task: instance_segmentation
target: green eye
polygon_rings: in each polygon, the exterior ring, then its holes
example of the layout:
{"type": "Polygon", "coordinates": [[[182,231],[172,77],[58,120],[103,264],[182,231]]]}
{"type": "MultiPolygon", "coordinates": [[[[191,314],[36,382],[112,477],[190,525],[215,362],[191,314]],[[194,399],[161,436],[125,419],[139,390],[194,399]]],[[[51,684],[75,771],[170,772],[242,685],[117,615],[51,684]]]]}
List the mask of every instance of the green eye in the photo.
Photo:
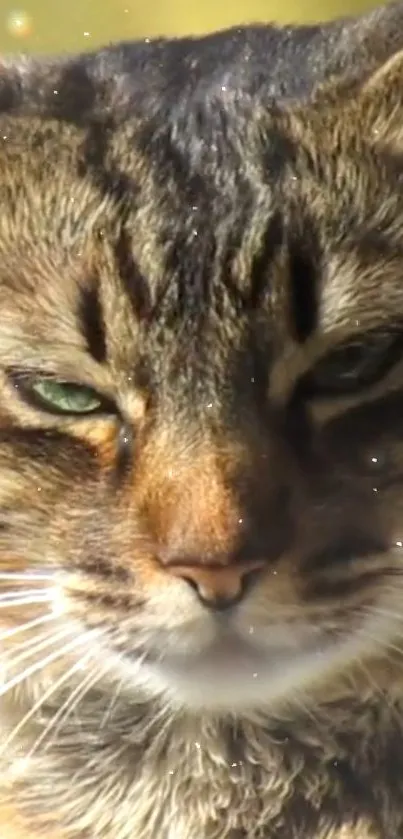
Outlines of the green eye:
{"type": "Polygon", "coordinates": [[[90,388],[67,382],[57,382],[50,379],[40,379],[31,383],[31,390],[36,397],[47,407],[59,413],[80,414],[86,414],[95,412],[102,406],[102,399],[90,388]]]}

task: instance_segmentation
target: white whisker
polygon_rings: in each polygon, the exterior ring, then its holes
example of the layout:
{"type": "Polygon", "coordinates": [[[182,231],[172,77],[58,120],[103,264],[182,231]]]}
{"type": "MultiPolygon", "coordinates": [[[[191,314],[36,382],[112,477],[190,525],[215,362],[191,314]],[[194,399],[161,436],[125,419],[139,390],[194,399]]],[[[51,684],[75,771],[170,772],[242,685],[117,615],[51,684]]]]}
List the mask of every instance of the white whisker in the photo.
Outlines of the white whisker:
{"type": "Polygon", "coordinates": [[[29,666],[21,673],[11,679],[0,688],[0,697],[4,695],[9,691],[13,689],[26,679],[38,672],[48,665],[60,658],[65,654],[73,650],[91,638],[95,637],[100,634],[98,630],[91,630],[70,641],[60,649],[54,652],[37,662],[29,666]]]}
{"type": "Polygon", "coordinates": [[[90,671],[76,687],[71,693],[67,699],[59,709],[35,743],[28,755],[29,758],[35,753],[47,735],[52,734],[53,740],[49,740],[45,752],[55,740],[61,727],[71,715],[88,692],[102,677],[106,673],[109,668],[105,667],[100,671],[90,671]]]}
{"type": "Polygon", "coordinates": [[[391,701],[384,689],[379,685],[363,662],[357,662],[361,671],[372,689],[378,698],[387,706],[392,716],[396,721],[400,721],[400,716],[395,707],[393,701],[391,701]]]}
{"type": "Polygon", "coordinates": [[[56,616],[52,613],[50,614],[46,614],[39,618],[33,619],[4,632],[0,634],[0,644],[5,640],[16,635],[21,632],[27,631],[35,628],[52,620],[56,620],[56,616]]]}
{"type": "Polygon", "coordinates": [[[17,572],[0,572],[0,581],[4,580],[19,581],[23,582],[46,581],[50,581],[54,579],[54,573],[44,574],[46,573],[25,572],[21,573],[17,572]]]}
{"type": "Polygon", "coordinates": [[[27,658],[41,651],[47,647],[74,633],[74,627],[69,627],[65,627],[57,632],[47,632],[39,636],[29,640],[22,644],[15,650],[5,652],[1,657],[12,666],[14,666],[27,658]],[[18,651],[17,655],[13,654],[18,651]]]}
{"type": "Polygon", "coordinates": [[[7,609],[13,607],[31,605],[39,605],[47,602],[51,602],[54,597],[54,594],[47,594],[37,593],[35,597],[22,596],[18,599],[10,598],[1,602],[0,603],[0,609],[3,608],[7,609]]]}
{"type": "Polygon", "coordinates": [[[368,632],[366,628],[362,628],[360,631],[361,636],[368,639],[375,644],[381,649],[387,652],[394,652],[402,656],[403,656],[403,649],[388,641],[380,639],[374,635],[372,633],[368,632]]]}
{"type": "Polygon", "coordinates": [[[113,693],[110,701],[104,713],[99,726],[103,730],[112,713],[114,707],[119,697],[120,692],[124,681],[124,676],[122,676],[117,685],[116,689],[113,693]]]}
{"type": "Polygon", "coordinates": [[[394,620],[403,621],[403,613],[399,613],[388,609],[383,609],[379,607],[362,607],[360,611],[368,616],[374,616],[378,615],[382,617],[390,618],[394,620]]]}
{"type": "MultiPolygon", "coordinates": [[[[49,687],[39,698],[14,728],[1,747],[0,752],[0,759],[14,739],[46,701],[78,670],[82,667],[83,659],[81,659],[66,672],[49,687]]],[[[84,658],[85,659],[89,659],[92,654],[91,650],[84,658]]]]}
{"type": "Polygon", "coordinates": [[[381,687],[373,678],[369,670],[362,661],[357,661],[357,664],[367,681],[370,686],[374,691],[378,695],[384,700],[384,693],[381,687]]]}
{"type": "Polygon", "coordinates": [[[0,602],[3,602],[4,600],[16,598],[21,598],[21,596],[29,596],[38,595],[42,596],[46,594],[54,594],[54,589],[48,588],[38,587],[40,588],[24,589],[22,590],[20,589],[8,591],[0,595],[0,602]]]}
{"type": "Polygon", "coordinates": [[[313,709],[309,702],[304,701],[304,691],[299,691],[293,698],[293,702],[297,705],[306,716],[308,718],[314,723],[315,727],[320,728],[322,723],[319,716],[313,709]]]}
{"type": "Polygon", "coordinates": [[[35,635],[11,647],[3,647],[0,654],[0,664],[8,663],[12,665],[18,664],[19,662],[41,650],[45,647],[52,643],[63,639],[66,635],[70,634],[74,631],[72,627],[64,627],[59,629],[55,632],[54,628],[48,629],[44,632],[35,635]]]}

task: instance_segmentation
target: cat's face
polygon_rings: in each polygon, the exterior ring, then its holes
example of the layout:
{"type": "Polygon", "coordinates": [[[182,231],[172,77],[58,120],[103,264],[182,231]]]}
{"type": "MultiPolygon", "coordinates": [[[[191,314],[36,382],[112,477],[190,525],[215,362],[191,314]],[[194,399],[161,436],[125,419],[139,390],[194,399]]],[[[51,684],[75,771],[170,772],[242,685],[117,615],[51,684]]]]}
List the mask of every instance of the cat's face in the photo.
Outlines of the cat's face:
{"type": "Polygon", "coordinates": [[[371,108],[362,92],[342,103],[330,101],[283,115],[239,114],[234,102],[172,126],[136,121],[108,137],[96,124],[90,130],[48,120],[2,118],[0,127],[0,610],[8,683],[19,687],[56,677],[61,681],[95,663],[100,678],[114,673],[126,689],[196,708],[226,711],[275,706],[320,683],[335,687],[356,662],[369,669],[375,659],[388,659],[391,673],[400,669],[399,647],[403,633],[403,283],[403,164],[390,123],[392,149],[379,141],[385,122],[365,122],[371,108]]]}

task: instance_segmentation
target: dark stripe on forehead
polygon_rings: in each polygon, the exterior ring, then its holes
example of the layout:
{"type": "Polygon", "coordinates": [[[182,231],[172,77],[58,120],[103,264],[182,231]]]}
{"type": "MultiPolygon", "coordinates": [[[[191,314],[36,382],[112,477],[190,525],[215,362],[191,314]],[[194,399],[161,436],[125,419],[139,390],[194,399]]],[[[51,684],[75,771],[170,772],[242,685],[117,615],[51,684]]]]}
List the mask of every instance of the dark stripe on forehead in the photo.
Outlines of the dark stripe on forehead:
{"type": "Polygon", "coordinates": [[[253,258],[251,271],[250,284],[250,297],[249,304],[256,308],[262,301],[269,291],[269,285],[270,269],[275,258],[283,243],[284,235],[283,221],[280,213],[276,212],[270,219],[268,223],[258,251],[253,258]]]}
{"type": "Polygon", "coordinates": [[[112,200],[118,205],[123,216],[127,211],[128,203],[132,204],[137,196],[138,190],[137,185],[129,173],[119,168],[116,162],[112,160],[111,149],[111,137],[120,129],[123,135],[123,128],[119,129],[112,118],[107,117],[103,119],[93,119],[89,121],[86,138],[83,144],[78,169],[78,175],[83,178],[87,177],[91,179],[102,195],[112,200]]]}
{"type": "MultiPolygon", "coordinates": [[[[145,160],[151,161],[155,180],[158,185],[163,187],[171,181],[186,199],[188,206],[196,205],[205,192],[207,173],[204,178],[199,170],[194,171],[191,163],[190,149],[184,148],[186,140],[190,148],[192,141],[191,135],[185,133],[179,140],[179,133],[180,129],[171,119],[169,113],[161,112],[157,118],[145,121],[136,138],[136,143],[140,153],[145,160]]],[[[195,143],[198,138],[194,137],[195,143]]]]}
{"type": "Polygon", "coordinates": [[[274,107],[270,110],[270,114],[273,119],[273,123],[269,123],[267,133],[262,133],[261,143],[263,179],[271,186],[284,176],[286,170],[296,162],[298,155],[298,148],[292,138],[286,134],[285,130],[274,122],[277,111],[274,107]]]}
{"type": "Polygon", "coordinates": [[[319,267],[316,261],[315,251],[311,249],[309,242],[290,242],[288,253],[288,286],[291,327],[295,339],[300,343],[304,343],[314,331],[317,325],[318,309],[318,277],[319,267]]]}
{"type": "Polygon", "coordinates": [[[236,194],[243,202],[247,201],[251,186],[246,170],[246,158],[247,148],[243,149],[245,120],[243,114],[236,107],[226,108],[223,102],[213,101],[207,97],[204,101],[195,104],[187,103],[187,108],[179,111],[174,106],[159,113],[157,117],[145,121],[136,138],[136,144],[144,159],[151,162],[156,185],[164,190],[168,186],[175,195],[180,209],[188,208],[192,224],[196,227],[199,220],[204,225],[206,218],[212,219],[217,212],[222,216],[232,210],[236,194]]]}
{"type": "Polygon", "coordinates": [[[257,227],[253,240],[249,245],[244,245],[245,233],[248,217],[252,217],[254,210],[252,193],[249,203],[245,205],[244,212],[237,217],[227,239],[220,267],[220,283],[227,291],[236,309],[247,307],[252,309],[261,306],[270,294],[271,286],[270,282],[272,265],[284,240],[283,221],[280,213],[276,212],[265,222],[263,209],[262,217],[252,223],[252,232],[257,227]],[[236,270],[236,259],[243,247],[250,248],[245,253],[248,269],[243,271],[239,277],[236,270]]]}
{"type": "Polygon", "coordinates": [[[289,326],[293,339],[302,344],[310,337],[317,327],[319,302],[321,287],[323,257],[317,221],[311,214],[309,208],[293,196],[289,206],[285,208],[286,222],[284,248],[284,287],[286,294],[286,303],[289,326]]]}
{"type": "Polygon", "coordinates": [[[147,282],[134,258],[132,236],[128,228],[128,215],[133,209],[138,193],[138,187],[130,173],[121,169],[111,156],[111,139],[115,132],[124,130],[116,126],[111,117],[104,120],[93,119],[89,125],[86,138],[84,142],[78,167],[78,175],[82,178],[90,178],[103,197],[107,198],[115,203],[118,213],[120,229],[113,247],[117,272],[122,281],[122,288],[128,296],[131,305],[137,316],[142,318],[146,316],[150,308],[150,296],[147,282]]]}
{"type": "Polygon", "coordinates": [[[105,325],[99,293],[99,277],[90,282],[88,287],[82,291],[79,307],[79,318],[82,331],[86,340],[88,351],[97,362],[104,363],[107,358],[106,338],[105,331],[105,325]]]}
{"type": "Polygon", "coordinates": [[[120,230],[119,236],[115,244],[114,251],[118,275],[122,281],[122,287],[129,299],[132,308],[139,319],[147,318],[151,310],[151,298],[149,285],[134,257],[132,239],[130,234],[126,226],[122,226],[120,230]]]}

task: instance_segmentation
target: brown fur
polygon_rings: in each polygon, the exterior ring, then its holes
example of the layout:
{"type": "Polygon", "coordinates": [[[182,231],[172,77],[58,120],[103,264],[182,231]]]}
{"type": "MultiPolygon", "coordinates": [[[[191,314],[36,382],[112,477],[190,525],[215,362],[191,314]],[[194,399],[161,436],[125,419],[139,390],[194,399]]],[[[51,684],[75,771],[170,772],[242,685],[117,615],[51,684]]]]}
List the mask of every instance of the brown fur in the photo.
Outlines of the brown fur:
{"type": "Polygon", "coordinates": [[[110,73],[113,96],[86,68],[73,113],[71,81],[80,82],[81,66],[5,64],[0,127],[0,635],[0,819],[2,839],[389,839],[403,834],[403,596],[402,271],[403,249],[403,53],[395,54],[397,30],[377,43],[378,15],[362,23],[368,54],[353,74],[328,63],[307,96],[270,99],[239,80],[206,86],[185,76],[181,101],[157,100],[150,63],[150,109],[118,97],[125,84],[110,73]],[[104,400],[105,411],[84,416],[53,414],[33,401],[30,385],[44,375],[92,388],[104,400]]]}

